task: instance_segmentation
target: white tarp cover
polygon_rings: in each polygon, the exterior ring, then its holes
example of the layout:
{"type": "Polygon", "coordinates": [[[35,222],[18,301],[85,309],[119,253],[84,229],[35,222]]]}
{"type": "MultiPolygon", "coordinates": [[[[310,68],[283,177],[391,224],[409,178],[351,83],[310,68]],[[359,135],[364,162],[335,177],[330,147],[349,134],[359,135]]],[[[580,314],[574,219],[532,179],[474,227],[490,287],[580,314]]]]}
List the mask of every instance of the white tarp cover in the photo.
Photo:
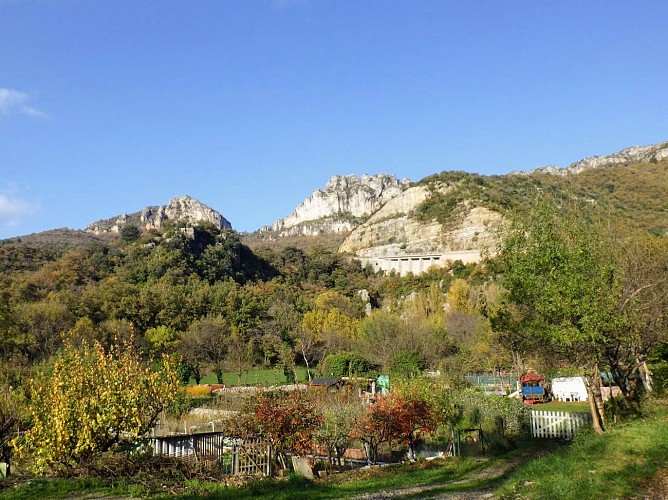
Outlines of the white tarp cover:
{"type": "Polygon", "coordinates": [[[561,377],[552,379],[552,392],[555,398],[561,401],[586,401],[588,398],[586,387],[583,379],[580,375],[573,377],[561,377]]]}

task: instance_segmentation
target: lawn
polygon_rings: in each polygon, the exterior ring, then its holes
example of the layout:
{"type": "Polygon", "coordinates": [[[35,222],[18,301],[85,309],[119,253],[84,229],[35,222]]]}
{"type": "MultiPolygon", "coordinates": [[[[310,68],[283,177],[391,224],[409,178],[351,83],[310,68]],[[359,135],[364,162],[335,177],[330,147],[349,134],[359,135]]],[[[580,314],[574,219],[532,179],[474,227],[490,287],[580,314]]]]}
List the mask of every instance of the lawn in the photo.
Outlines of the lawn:
{"type": "Polygon", "coordinates": [[[527,463],[518,468],[497,493],[506,498],[520,497],[531,499],[591,499],[641,497],[655,473],[668,466],[668,406],[665,402],[655,404],[644,418],[613,427],[600,437],[591,432],[581,432],[572,444],[546,456],[527,463]]]}
{"type": "Polygon", "coordinates": [[[477,461],[473,459],[449,459],[440,460],[359,470],[330,476],[323,480],[310,480],[294,475],[284,479],[266,480],[253,480],[242,488],[227,486],[214,482],[184,479],[179,480],[169,479],[143,480],[133,484],[133,480],[69,479],[35,479],[16,487],[3,488],[0,482],[0,499],[85,498],[98,498],[102,495],[107,496],[129,495],[134,497],[155,498],[179,498],[184,499],[207,498],[211,499],[222,498],[242,499],[247,498],[292,499],[328,499],[349,498],[369,493],[416,486],[437,488],[439,492],[450,491],[463,491],[494,486],[494,479],[466,479],[499,463],[496,461],[477,461]]]}
{"type": "Polygon", "coordinates": [[[589,414],[590,410],[589,402],[585,401],[581,402],[563,402],[555,400],[547,403],[533,405],[530,407],[534,410],[555,411],[575,413],[581,412],[589,414]]]}

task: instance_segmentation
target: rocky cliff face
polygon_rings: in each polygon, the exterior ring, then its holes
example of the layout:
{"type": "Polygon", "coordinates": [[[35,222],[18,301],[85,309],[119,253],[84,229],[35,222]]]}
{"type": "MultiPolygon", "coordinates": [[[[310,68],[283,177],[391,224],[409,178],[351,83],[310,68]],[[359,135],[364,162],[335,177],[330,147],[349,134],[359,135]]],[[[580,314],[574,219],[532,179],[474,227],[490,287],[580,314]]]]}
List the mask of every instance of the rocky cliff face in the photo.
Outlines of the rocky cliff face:
{"type": "MultiPolygon", "coordinates": [[[[409,215],[432,194],[426,186],[417,186],[409,189],[389,202],[365,222],[356,228],[341,244],[339,251],[359,257],[366,261],[370,259],[400,259],[405,257],[430,255],[440,256],[444,259],[471,261],[479,260],[481,252],[493,250],[496,232],[502,220],[502,215],[482,207],[473,207],[467,210],[456,226],[447,230],[438,222],[421,223],[409,215]]],[[[441,187],[441,192],[447,195],[451,188],[441,187]]]]}
{"type": "Polygon", "coordinates": [[[588,157],[573,163],[569,167],[563,168],[554,166],[542,167],[532,171],[537,172],[550,173],[558,175],[576,174],[591,169],[620,164],[647,163],[657,163],[662,160],[668,158],[668,142],[664,142],[659,144],[644,146],[632,146],[615,153],[608,155],[594,156],[588,157]]]}
{"type": "Polygon", "coordinates": [[[272,226],[261,228],[262,233],[272,232],[277,236],[314,235],[322,233],[345,233],[350,231],[387,202],[402,193],[411,183],[407,180],[400,181],[394,176],[381,174],[377,175],[364,175],[360,177],[352,175],[331,177],[324,189],[318,189],[289,215],[283,219],[276,221],[272,226]]]}
{"type": "Polygon", "coordinates": [[[124,225],[132,224],[146,230],[154,228],[159,229],[167,221],[174,221],[194,223],[201,221],[208,221],[220,229],[231,229],[231,224],[221,214],[195,199],[186,195],[172,198],[167,205],[146,207],[142,211],[129,214],[125,214],[109,219],[92,222],[85,231],[97,234],[119,232],[124,225]]]}
{"type": "MultiPolygon", "coordinates": [[[[446,227],[437,221],[421,222],[410,215],[436,191],[448,198],[457,185],[441,183],[427,187],[422,185],[410,188],[388,202],[365,222],[357,227],[348,235],[340,246],[339,251],[355,257],[378,270],[395,271],[402,275],[408,272],[422,272],[432,265],[441,266],[448,260],[478,261],[483,253],[492,253],[496,246],[496,238],[503,219],[500,214],[482,206],[479,202],[458,199],[457,204],[463,210],[458,210],[453,222],[446,227]]],[[[622,164],[657,163],[668,158],[668,141],[655,145],[630,147],[610,155],[589,157],[576,162],[566,168],[546,167],[533,171],[560,175],[578,174],[587,170],[622,164]]]]}

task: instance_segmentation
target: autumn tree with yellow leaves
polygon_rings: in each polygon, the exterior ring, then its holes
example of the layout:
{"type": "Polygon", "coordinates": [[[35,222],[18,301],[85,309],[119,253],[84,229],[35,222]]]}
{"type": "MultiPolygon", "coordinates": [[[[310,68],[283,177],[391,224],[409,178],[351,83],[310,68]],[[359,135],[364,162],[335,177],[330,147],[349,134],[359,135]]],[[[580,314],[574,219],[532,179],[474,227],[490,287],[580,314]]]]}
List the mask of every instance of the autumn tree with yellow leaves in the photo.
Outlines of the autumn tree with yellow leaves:
{"type": "Polygon", "coordinates": [[[20,456],[28,458],[36,471],[43,471],[76,465],[97,453],[109,450],[124,439],[131,440],[146,434],[152,427],[161,411],[170,403],[177,392],[179,382],[173,360],[165,357],[160,370],[154,370],[144,364],[132,343],[128,342],[113,345],[107,349],[97,342],[89,343],[84,341],[79,347],[67,342],[62,352],[55,360],[50,373],[44,372],[29,382],[30,399],[29,412],[32,425],[25,435],[14,443],[20,456]]]}

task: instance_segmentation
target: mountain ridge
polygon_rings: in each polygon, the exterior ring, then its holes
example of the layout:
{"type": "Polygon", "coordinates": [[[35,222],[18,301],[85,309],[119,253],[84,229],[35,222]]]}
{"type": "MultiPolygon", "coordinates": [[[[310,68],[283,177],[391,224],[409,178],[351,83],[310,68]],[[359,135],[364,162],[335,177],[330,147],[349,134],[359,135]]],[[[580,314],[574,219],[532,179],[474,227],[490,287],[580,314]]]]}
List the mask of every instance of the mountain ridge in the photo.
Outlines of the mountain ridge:
{"type": "Polygon", "coordinates": [[[272,233],[273,237],[282,237],[300,235],[308,236],[323,233],[347,233],[372,214],[388,201],[407,189],[411,182],[409,179],[398,180],[396,176],[384,173],[371,175],[367,174],[361,176],[351,175],[336,175],[331,177],[324,188],[318,188],[288,216],[278,220],[271,226],[266,226],[259,229],[259,233],[272,233]]]}
{"type": "MultiPolygon", "coordinates": [[[[415,182],[388,174],[332,176],[324,188],[317,189],[289,215],[255,232],[240,235],[252,247],[271,245],[305,247],[324,244],[362,262],[386,265],[386,260],[428,255],[434,258],[478,259],[494,246],[493,235],[509,211],[522,209],[527,200],[540,191],[568,192],[581,199],[609,208],[610,213],[620,219],[626,218],[655,235],[668,235],[668,141],[646,146],[631,146],[613,154],[583,158],[566,167],[541,167],[530,171],[488,176],[447,170],[415,182]]],[[[231,229],[233,225],[218,212],[190,196],[173,197],[167,205],[149,206],[139,211],[93,222],[83,231],[61,230],[31,235],[22,244],[19,237],[3,240],[8,253],[14,246],[24,244],[40,248],[58,247],[58,251],[92,241],[84,235],[115,238],[124,225],[132,224],[144,230],[161,228],[165,222],[180,221],[192,224],[204,219],[220,229],[231,229]]]]}
{"type": "Polygon", "coordinates": [[[141,210],[130,214],[125,213],[111,218],[95,221],[88,225],[85,231],[95,234],[112,233],[118,233],[124,225],[134,225],[143,230],[158,229],[167,221],[176,221],[192,223],[196,223],[202,220],[212,223],[217,229],[232,229],[231,223],[217,211],[188,195],[173,197],[167,205],[155,206],[148,206],[141,210]]]}
{"type": "Polygon", "coordinates": [[[642,163],[655,163],[668,158],[668,141],[642,146],[631,146],[623,149],[617,152],[605,155],[596,155],[584,158],[572,163],[566,167],[548,166],[538,167],[528,172],[514,171],[507,175],[517,174],[546,173],[560,175],[577,174],[587,170],[619,164],[642,163]]]}

